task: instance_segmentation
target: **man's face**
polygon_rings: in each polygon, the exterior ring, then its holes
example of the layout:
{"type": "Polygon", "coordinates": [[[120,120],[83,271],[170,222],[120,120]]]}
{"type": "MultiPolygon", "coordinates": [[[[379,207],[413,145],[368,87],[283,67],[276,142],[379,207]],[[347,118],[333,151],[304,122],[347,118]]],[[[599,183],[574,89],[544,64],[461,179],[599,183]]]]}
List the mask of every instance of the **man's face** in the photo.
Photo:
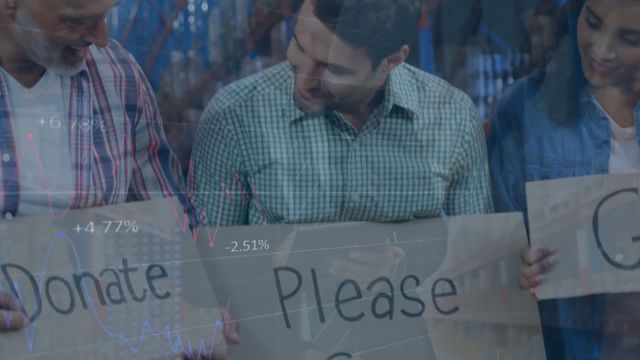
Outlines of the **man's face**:
{"type": "Polygon", "coordinates": [[[32,61],[62,74],[73,74],[83,65],[88,53],[88,47],[92,45],[105,46],[108,40],[107,36],[105,19],[108,12],[115,4],[117,0],[45,0],[23,0],[18,3],[15,15],[15,20],[10,28],[16,41],[32,61]]]}
{"type": "Polygon", "coordinates": [[[380,65],[374,68],[371,60],[365,50],[348,44],[335,35],[332,31],[319,21],[313,12],[313,0],[306,0],[301,9],[294,31],[294,36],[288,48],[287,58],[295,74],[295,84],[294,99],[297,106],[304,112],[310,114],[319,114],[331,111],[336,111],[347,113],[359,111],[384,83],[386,76],[380,69],[380,65]]]}
{"type": "Polygon", "coordinates": [[[578,29],[578,41],[583,70],[588,83],[595,87],[611,86],[627,90],[640,72],[640,0],[588,0],[580,15],[578,29]]]}

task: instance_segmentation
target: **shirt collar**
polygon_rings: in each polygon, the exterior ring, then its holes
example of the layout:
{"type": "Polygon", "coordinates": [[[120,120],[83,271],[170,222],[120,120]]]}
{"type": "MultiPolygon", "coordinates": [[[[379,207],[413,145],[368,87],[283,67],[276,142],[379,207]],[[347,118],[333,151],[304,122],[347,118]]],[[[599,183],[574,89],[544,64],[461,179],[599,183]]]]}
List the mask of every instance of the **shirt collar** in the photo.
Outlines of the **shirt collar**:
{"type": "Polygon", "coordinates": [[[92,52],[94,46],[90,46],[89,49],[87,57],[80,68],[77,70],[78,71],[69,77],[72,78],[79,76],[87,76],[89,75],[89,71],[88,62],[91,61],[95,62],[92,52]]]}
{"type": "Polygon", "coordinates": [[[406,65],[403,64],[391,72],[385,90],[385,98],[382,105],[383,106],[384,114],[387,115],[392,111],[394,106],[396,106],[414,113],[415,114],[419,113],[419,99],[417,90],[413,84],[413,80],[410,75],[406,70],[406,65]]]}
{"type": "Polygon", "coordinates": [[[91,45],[88,49],[88,53],[86,58],[82,65],[75,74],[72,75],[71,78],[75,77],[79,75],[83,76],[87,76],[89,75],[89,71],[88,62],[94,62],[96,61],[93,53],[97,48],[95,45],[91,45]]]}
{"type": "MultiPolygon", "coordinates": [[[[72,76],[73,77],[80,75],[85,76],[89,74],[89,70],[88,68],[87,61],[89,61],[89,58],[87,58],[87,60],[83,63],[82,67],[78,70],[79,71],[72,76]]],[[[91,55],[87,56],[90,57],[91,55]]]]}
{"type": "MultiPolygon", "coordinates": [[[[406,72],[405,65],[404,64],[392,71],[385,86],[385,96],[382,105],[383,110],[385,115],[388,115],[393,109],[396,106],[414,113],[416,115],[419,111],[419,100],[417,90],[412,85],[412,80],[409,74],[406,72]]],[[[288,75],[289,78],[287,84],[286,93],[288,98],[287,103],[283,110],[283,115],[290,123],[308,116],[296,106],[293,95],[294,93],[294,78],[293,73],[289,68],[288,75]]]]}
{"type": "Polygon", "coordinates": [[[584,105],[589,103],[593,104],[595,100],[589,88],[588,87],[584,87],[580,92],[580,98],[579,96],[580,101],[580,105],[584,105]]]}
{"type": "MultiPolygon", "coordinates": [[[[291,123],[299,119],[301,119],[307,116],[303,111],[299,109],[295,103],[294,98],[294,81],[295,81],[291,67],[289,66],[287,69],[287,79],[285,93],[287,100],[286,106],[283,107],[283,115],[285,119],[291,123]]],[[[280,91],[277,88],[276,91],[280,91]]]]}

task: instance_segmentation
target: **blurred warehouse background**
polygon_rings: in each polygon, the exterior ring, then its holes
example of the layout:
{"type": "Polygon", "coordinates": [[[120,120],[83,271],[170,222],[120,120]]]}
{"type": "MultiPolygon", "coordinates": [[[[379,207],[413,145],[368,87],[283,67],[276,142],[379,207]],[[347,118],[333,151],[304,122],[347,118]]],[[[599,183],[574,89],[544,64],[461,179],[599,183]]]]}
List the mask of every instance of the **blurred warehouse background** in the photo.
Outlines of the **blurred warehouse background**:
{"type": "MultiPolygon", "coordinates": [[[[187,166],[194,132],[201,113],[207,103],[220,87],[284,60],[293,25],[293,15],[302,0],[122,0],[107,18],[112,37],[125,45],[143,67],[157,94],[169,140],[180,157],[183,166],[187,166]]],[[[424,0],[423,18],[417,31],[418,35],[409,63],[444,78],[468,93],[477,104],[483,120],[490,118],[498,98],[506,86],[544,63],[553,42],[553,18],[564,1],[560,0],[424,0]]]]}

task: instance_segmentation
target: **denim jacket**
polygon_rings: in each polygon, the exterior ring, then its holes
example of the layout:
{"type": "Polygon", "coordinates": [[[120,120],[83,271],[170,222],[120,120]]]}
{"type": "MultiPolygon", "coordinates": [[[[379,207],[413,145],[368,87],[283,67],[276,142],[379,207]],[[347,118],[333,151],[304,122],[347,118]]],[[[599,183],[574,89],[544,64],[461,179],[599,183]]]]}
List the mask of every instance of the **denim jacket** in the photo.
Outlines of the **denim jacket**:
{"type": "MultiPolygon", "coordinates": [[[[611,148],[610,125],[606,115],[599,109],[588,90],[581,93],[576,122],[568,124],[559,124],[550,118],[544,102],[538,95],[537,74],[517,81],[506,93],[498,106],[496,114],[491,124],[488,146],[495,208],[497,212],[520,211],[527,213],[525,182],[603,174],[608,174],[611,148]]],[[[600,359],[603,336],[602,332],[606,295],[594,295],[574,298],[540,301],[539,305],[548,359],[600,359]]],[[[635,110],[636,129],[640,130],[640,103],[635,110]]],[[[640,143],[640,132],[637,139],[640,143]]]]}

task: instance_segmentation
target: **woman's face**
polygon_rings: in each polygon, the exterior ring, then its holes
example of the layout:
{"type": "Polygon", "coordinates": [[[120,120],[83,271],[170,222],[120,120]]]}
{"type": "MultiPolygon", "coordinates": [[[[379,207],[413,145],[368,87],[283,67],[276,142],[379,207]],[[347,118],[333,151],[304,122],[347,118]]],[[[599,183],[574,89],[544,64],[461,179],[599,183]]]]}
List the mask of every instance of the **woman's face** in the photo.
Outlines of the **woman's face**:
{"type": "Polygon", "coordinates": [[[587,0],[585,5],[580,14],[578,25],[578,42],[584,74],[589,84],[594,87],[614,87],[626,90],[640,91],[638,87],[640,83],[640,0],[587,0]]]}

